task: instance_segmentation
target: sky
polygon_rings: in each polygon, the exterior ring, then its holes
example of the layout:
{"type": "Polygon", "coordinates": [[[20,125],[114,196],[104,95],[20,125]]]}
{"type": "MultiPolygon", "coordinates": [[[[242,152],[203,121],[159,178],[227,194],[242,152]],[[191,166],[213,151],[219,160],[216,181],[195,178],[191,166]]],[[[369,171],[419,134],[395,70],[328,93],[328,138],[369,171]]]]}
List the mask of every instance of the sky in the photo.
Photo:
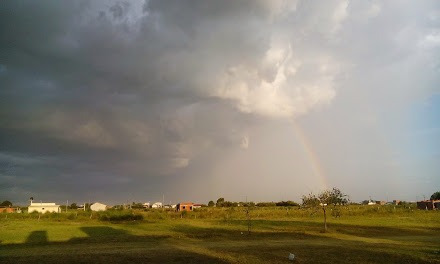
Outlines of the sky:
{"type": "Polygon", "coordinates": [[[261,201],[300,200],[302,195],[338,186],[353,202],[367,199],[416,201],[440,189],[440,1],[332,1],[234,1],[160,1],[4,1],[0,6],[0,199],[25,204],[32,195],[37,201],[78,202],[98,201],[109,204],[166,200],[172,203],[183,201],[206,202],[222,197],[234,201],[261,201]]]}

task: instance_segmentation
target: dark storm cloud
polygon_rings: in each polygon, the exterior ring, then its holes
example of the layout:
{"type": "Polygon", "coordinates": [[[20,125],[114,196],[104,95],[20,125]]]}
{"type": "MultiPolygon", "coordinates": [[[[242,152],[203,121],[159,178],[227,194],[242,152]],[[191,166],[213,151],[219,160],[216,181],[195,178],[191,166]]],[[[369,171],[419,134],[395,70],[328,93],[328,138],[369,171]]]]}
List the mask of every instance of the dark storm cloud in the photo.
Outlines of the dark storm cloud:
{"type": "MultiPolygon", "coordinates": [[[[392,4],[373,1],[367,3],[291,1],[151,1],[11,1],[3,3],[0,9],[0,150],[1,197],[21,200],[29,195],[61,200],[60,195],[93,199],[152,199],[164,192],[173,193],[172,199],[180,199],[187,195],[194,199],[224,194],[229,180],[242,181],[238,174],[243,175],[243,181],[255,181],[255,190],[249,189],[258,197],[273,197],[263,190],[262,185],[275,192],[280,185],[270,183],[269,177],[277,177],[277,182],[292,182],[288,175],[310,175],[298,142],[292,145],[292,132],[287,120],[327,107],[339,98],[344,109],[329,111],[329,120],[336,119],[357,106],[362,120],[371,113],[360,104],[367,93],[372,102],[382,101],[378,109],[387,109],[388,98],[395,96],[395,104],[432,94],[437,77],[435,61],[438,57],[439,21],[438,5],[434,2],[427,2],[414,8],[408,2],[397,8],[392,4]],[[403,69],[415,74],[401,82],[397,81],[403,69]],[[201,188],[200,194],[191,193],[191,185],[201,188]],[[420,65],[429,65],[429,69],[420,74],[420,65]],[[45,194],[46,183],[55,191],[45,194]],[[421,88],[416,91],[410,87],[421,82],[421,88]],[[354,93],[352,87],[361,87],[354,93]]],[[[328,141],[317,146],[327,156],[335,156],[327,149],[328,141]]],[[[306,184],[314,184],[298,176],[297,193],[306,184]]],[[[356,141],[349,144],[351,148],[362,149],[366,147],[356,141]]],[[[364,126],[356,123],[359,116],[352,115],[352,126],[364,126]]],[[[312,124],[313,134],[323,129],[312,124]]],[[[241,191],[234,189],[227,194],[236,195],[241,191]]],[[[360,160],[373,158],[360,154],[360,160]]],[[[369,162],[376,164],[378,159],[369,162]]]]}

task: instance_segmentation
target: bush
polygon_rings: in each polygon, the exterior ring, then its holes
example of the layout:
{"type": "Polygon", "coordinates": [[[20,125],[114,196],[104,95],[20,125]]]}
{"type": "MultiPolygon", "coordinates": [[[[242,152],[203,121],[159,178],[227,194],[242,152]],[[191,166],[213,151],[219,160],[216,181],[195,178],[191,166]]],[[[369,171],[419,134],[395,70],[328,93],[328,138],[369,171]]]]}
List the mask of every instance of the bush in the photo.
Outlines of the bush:
{"type": "Polygon", "coordinates": [[[299,206],[299,204],[293,201],[288,200],[290,201],[284,201],[278,202],[277,201],[276,206],[299,206]]]}
{"type": "Polygon", "coordinates": [[[124,221],[139,221],[144,219],[143,215],[129,211],[108,211],[106,212],[102,212],[98,213],[98,219],[101,221],[119,222],[124,221]]]}
{"type": "Polygon", "coordinates": [[[273,207],[277,205],[273,202],[259,202],[261,203],[257,203],[256,206],[259,207],[273,207]]]}

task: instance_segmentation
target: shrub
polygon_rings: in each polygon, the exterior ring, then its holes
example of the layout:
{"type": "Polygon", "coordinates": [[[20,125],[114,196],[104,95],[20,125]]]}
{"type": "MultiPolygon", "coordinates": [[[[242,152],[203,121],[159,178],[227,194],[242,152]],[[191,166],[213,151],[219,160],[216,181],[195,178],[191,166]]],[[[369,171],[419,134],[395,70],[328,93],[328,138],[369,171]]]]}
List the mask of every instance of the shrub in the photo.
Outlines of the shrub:
{"type": "Polygon", "coordinates": [[[139,214],[140,213],[135,213],[131,211],[109,211],[105,212],[102,212],[98,213],[98,219],[101,221],[119,222],[124,221],[138,221],[143,220],[143,215],[139,214]]]}
{"type": "Polygon", "coordinates": [[[288,200],[290,201],[284,201],[278,202],[277,201],[276,206],[299,206],[299,204],[293,201],[288,200]]]}
{"type": "Polygon", "coordinates": [[[272,207],[277,205],[273,202],[259,202],[261,203],[257,203],[256,206],[259,207],[272,207]]]}

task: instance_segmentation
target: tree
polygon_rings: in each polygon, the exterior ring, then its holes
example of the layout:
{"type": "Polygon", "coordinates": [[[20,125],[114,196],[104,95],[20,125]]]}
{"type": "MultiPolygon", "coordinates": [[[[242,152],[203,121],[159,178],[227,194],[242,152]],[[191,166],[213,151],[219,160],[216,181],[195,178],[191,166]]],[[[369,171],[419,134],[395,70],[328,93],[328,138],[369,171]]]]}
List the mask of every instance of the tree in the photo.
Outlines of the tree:
{"type": "Polygon", "coordinates": [[[304,207],[308,207],[317,209],[320,208],[322,209],[324,218],[324,231],[327,232],[327,205],[333,205],[335,209],[336,206],[348,204],[348,200],[347,195],[342,193],[338,188],[334,188],[331,190],[325,190],[317,195],[311,193],[302,197],[302,203],[304,207]]]}
{"type": "Polygon", "coordinates": [[[70,209],[77,209],[78,207],[76,203],[72,203],[70,206],[70,209]]]}
{"type": "Polygon", "coordinates": [[[209,201],[208,206],[211,207],[212,207],[216,204],[212,201],[213,200],[209,201]]]}
{"type": "Polygon", "coordinates": [[[219,198],[216,203],[216,206],[219,207],[223,206],[223,204],[225,201],[225,199],[223,198],[219,198]]]}
{"type": "Polygon", "coordinates": [[[142,209],[143,208],[143,204],[141,203],[137,203],[133,202],[131,206],[131,208],[136,209],[142,209]]]}
{"type": "Polygon", "coordinates": [[[12,205],[12,203],[10,201],[6,200],[4,201],[0,204],[0,206],[2,206],[11,207],[12,205]]]}
{"type": "Polygon", "coordinates": [[[250,207],[248,203],[247,204],[246,202],[247,206],[245,206],[245,211],[247,222],[247,227],[248,235],[250,235],[251,231],[251,226],[252,222],[250,221],[252,221],[250,212],[251,206],[250,207]]]}
{"type": "Polygon", "coordinates": [[[432,200],[440,200],[440,191],[433,193],[430,198],[432,200]]]}

